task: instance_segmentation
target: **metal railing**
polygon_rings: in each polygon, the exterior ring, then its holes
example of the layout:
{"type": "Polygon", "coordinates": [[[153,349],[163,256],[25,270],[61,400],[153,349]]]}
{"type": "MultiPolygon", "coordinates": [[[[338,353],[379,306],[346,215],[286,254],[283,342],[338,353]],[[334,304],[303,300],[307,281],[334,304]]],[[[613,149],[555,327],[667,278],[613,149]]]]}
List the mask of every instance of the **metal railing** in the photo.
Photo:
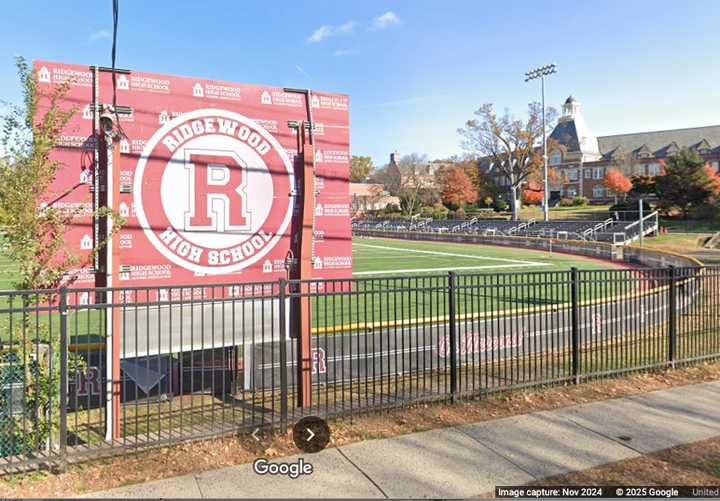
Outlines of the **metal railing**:
{"type": "Polygon", "coordinates": [[[0,464],[5,470],[32,465],[64,464],[89,457],[268,427],[282,429],[304,415],[338,416],[429,400],[453,399],[524,386],[568,382],[720,356],[720,267],[582,270],[520,273],[484,273],[405,276],[193,286],[0,292],[0,331],[2,338],[0,373],[0,464]],[[311,360],[302,365],[311,372],[311,405],[298,408],[298,304],[310,308],[311,360]],[[121,379],[112,381],[106,334],[111,323],[119,340],[121,379]],[[118,434],[110,433],[113,394],[119,399],[118,434]]]}

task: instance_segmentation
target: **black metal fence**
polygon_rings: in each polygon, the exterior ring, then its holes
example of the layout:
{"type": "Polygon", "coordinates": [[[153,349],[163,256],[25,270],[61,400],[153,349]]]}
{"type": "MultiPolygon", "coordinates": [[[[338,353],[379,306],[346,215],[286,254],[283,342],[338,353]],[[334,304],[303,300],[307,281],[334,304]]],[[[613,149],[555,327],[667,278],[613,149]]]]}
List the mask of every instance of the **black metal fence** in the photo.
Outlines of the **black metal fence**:
{"type": "Polygon", "coordinates": [[[515,273],[428,275],[195,286],[0,292],[0,465],[5,469],[80,460],[91,456],[268,427],[283,427],[305,414],[333,416],[436,399],[454,399],[525,386],[566,382],[711,358],[720,355],[720,266],[515,273]],[[311,335],[312,388],[309,407],[297,407],[298,370],[297,305],[306,305],[311,335]],[[112,343],[119,347],[119,379],[112,376],[112,343]]]}

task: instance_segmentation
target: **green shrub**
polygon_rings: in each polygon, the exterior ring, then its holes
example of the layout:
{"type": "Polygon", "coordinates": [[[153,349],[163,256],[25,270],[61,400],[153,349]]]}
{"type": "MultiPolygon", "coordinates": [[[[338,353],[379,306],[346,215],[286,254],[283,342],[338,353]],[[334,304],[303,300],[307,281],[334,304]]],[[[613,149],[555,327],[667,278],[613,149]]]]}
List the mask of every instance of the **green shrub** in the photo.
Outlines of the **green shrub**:
{"type": "Polygon", "coordinates": [[[584,206],[588,205],[589,201],[590,200],[586,197],[582,196],[577,196],[572,199],[572,206],[584,206]]]}
{"type": "Polygon", "coordinates": [[[436,204],[433,208],[433,218],[436,219],[446,219],[448,216],[449,211],[446,207],[441,204],[436,204]]]}
{"type": "Polygon", "coordinates": [[[434,212],[434,208],[429,206],[425,206],[420,209],[420,213],[422,217],[432,217],[434,212]]]}
{"type": "Polygon", "coordinates": [[[505,211],[507,210],[509,206],[507,202],[501,199],[497,199],[494,203],[494,207],[496,211],[501,212],[505,211]]]}
{"type": "Polygon", "coordinates": [[[388,204],[383,210],[385,214],[392,214],[401,212],[401,211],[400,207],[396,204],[388,204]]]}

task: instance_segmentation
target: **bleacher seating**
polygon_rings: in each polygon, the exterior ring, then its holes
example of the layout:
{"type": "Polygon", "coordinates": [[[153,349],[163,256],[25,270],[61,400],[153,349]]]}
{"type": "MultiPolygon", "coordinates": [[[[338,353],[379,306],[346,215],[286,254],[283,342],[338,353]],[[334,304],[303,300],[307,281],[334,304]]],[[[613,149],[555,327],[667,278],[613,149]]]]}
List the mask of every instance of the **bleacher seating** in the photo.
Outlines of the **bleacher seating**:
{"type": "MultiPolygon", "coordinates": [[[[603,221],[561,220],[539,221],[534,220],[524,221],[475,219],[467,220],[434,220],[430,219],[418,220],[365,220],[352,222],[354,229],[397,231],[417,231],[441,233],[491,234],[561,239],[604,241],[616,243],[625,243],[636,239],[640,232],[639,222],[620,221],[610,218],[603,221]]],[[[644,228],[645,233],[657,229],[657,217],[654,213],[647,216],[644,228]]]]}

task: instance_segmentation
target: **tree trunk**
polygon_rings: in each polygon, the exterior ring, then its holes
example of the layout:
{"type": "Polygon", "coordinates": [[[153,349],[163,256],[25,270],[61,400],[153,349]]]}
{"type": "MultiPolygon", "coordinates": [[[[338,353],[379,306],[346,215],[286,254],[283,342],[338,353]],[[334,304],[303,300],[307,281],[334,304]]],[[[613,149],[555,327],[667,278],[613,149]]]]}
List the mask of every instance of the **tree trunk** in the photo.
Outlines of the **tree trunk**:
{"type": "Polygon", "coordinates": [[[512,186],[512,192],[511,196],[512,198],[511,202],[512,220],[516,222],[519,218],[519,209],[518,190],[517,186],[512,186]]]}

